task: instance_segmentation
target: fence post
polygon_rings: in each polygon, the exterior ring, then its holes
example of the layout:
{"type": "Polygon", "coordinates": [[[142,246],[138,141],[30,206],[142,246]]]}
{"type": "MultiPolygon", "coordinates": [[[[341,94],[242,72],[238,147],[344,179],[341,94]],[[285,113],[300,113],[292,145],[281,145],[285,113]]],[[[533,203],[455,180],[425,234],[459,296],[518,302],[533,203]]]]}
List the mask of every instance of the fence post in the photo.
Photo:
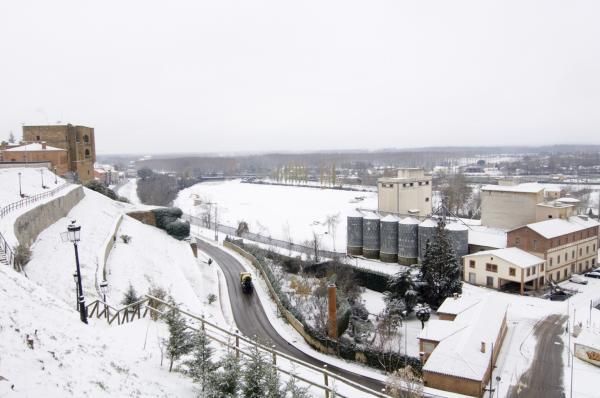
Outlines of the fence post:
{"type": "Polygon", "coordinates": [[[239,359],[239,332],[240,331],[236,330],[235,345],[236,343],[236,359],[239,359]]]}
{"type": "Polygon", "coordinates": [[[277,365],[276,353],[275,348],[276,350],[276,346],[274,345],[272,345],[272,357],[273,365],[277,365]]]}
{"type": "MultiPolygon", "coordinates": [[[[325,398],[329,398],[330,396],[328,386],[329,386],[328,381],[328,374],[325,372],[323,372],[324,378],[325,392],[325,398]]],[[[326,372],[327,368],[327,364],[324,364],[323,367],[325,370],[326,372]]]]}

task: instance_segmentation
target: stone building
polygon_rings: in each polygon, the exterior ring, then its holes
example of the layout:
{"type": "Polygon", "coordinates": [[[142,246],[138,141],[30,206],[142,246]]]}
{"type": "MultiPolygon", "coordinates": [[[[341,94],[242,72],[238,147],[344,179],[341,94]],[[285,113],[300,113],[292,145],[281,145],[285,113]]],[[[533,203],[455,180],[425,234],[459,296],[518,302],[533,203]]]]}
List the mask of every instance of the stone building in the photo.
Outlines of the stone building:
{"type": "Polygon", "coordinates": [[[50,162],[51,164],[52,171],[59,175],[63,175],[69,171],[69,166],[67,152],[65,149],[58,148],[47,145],[43,140],[42,142],[29,144],[10,148],[2,151],[2,160],[5,162],[34,163],[41,162],[50,162]]]}
{"type": "Polygon", "coordinates": [[[379,212],[397,215],[416,215],[424,217],[432,213],[431,195],[432,196],[431,176],[426,176],[423,169],[413,168],[399,169],[397,177],[378,179],[378,208],[379,212]]]}
{"type": "Polygon", "coordinates": [[[94,129],[89,127],[68,124],[66,125],[23,126],[23,141],[27,143],[39,143],[44,141],[50,146],[66,150],[67,154],[68,169],[80,182],[86,182],[94,179],[94,169],[93,165],[96,160],[95,141],[94,129]]]}

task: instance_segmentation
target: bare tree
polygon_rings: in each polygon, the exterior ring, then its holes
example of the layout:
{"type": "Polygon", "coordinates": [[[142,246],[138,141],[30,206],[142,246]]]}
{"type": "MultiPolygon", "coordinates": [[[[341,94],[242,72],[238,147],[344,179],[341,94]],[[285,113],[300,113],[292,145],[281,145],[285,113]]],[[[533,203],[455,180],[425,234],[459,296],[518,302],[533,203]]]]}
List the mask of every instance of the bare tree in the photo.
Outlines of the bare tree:
{"type": "Polygon", "coordinates": [[[336,249],[335,244],[336,239],[337,227],[340,221],[340,214],[338,211],[338,213],[330,215],[329,214],[326,218],[325,224],[326,224],[328,229],[328,233],[331,237],[332,239],[332,243],[333,251],[337,250],[336,249]]]}

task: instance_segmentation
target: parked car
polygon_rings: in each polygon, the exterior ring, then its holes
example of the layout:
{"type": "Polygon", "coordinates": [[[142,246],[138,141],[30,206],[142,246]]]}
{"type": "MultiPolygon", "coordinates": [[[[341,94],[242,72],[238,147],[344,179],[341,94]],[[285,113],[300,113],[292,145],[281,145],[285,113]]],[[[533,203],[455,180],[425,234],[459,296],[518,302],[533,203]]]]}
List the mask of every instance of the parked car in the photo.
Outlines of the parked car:
{"type": "Polygon", "coordinates": [[[551,301],[564,301],[568,299],[571,295],[563,291],[557,291],[552,293],[551,293],[549,298],[550,298],[551,301]]]}
{"type": "Polygon", "coordinates": [[[600,279],[600,272],[591,271],[593,272],[588,272],[583,275],[586,277],[600,279]]]}
{"type": "Polygon", "coordinates": [[[581,284],[585,285],[588,284],[588,280],[583,277],[580,275],[575,274],[574,276],[573,274],[569,280],[574,283],[581,284]]]}

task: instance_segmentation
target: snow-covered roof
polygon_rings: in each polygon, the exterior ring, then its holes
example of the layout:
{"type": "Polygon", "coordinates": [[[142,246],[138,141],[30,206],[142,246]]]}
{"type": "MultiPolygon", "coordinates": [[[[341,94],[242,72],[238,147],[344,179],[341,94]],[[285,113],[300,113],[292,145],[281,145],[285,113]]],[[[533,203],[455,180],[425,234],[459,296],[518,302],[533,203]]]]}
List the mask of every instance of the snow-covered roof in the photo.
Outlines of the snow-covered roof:
{"type": "Polygon", "coordinates": [[[545,238],[549,239],[571,233],[577,232],[582,230],[600,225],[597,221],[590,219],[585,220],[579,216],[571,216],[568,220],[562,219],[554,219],[528,224],[527,227],[539,234],[545,238]]]}
{"type": "Polygon", "coordinates": [[[469,245],[474,245],[495,248],[505,248],[507,245],[507,234],[505,230],[500,229],[482,226],[471,226],[471,227],[468,233],[468,241],[469,245]]]}
{"type": "Polygon", "coordinates": [[[399,221],[400,224],[418,224],[421,222],[417,219],[412,217],[407,217],[399,221]]]}
{"type": "Polygon", "coordinates": [[[515,247],[484,251],[474,253],[465,257],[481,256],[480,255],[497,257],[502,259],[520,268],[525,268],[542,263],[546,260],[515,247]]]}
{"type": "Polygon", "coordinates": [[[421,227],[436,227],[438,223],[437,222],[437,221],[430,218],[428,218],[419,225],[421,227]]]}
{"type": "MultiPolygon", "coordinates": [[[[495,297],[491,299],[484,299],[457,315],[456,319],[452,322],[456,324],[454,333],[449,335],[440,341],[427,360],[423,367],[423,371],[439,373],[478,381],[482,380],[489,366],[492,352],[492,346],[500,333],[508,305],[502,300],[495,297]],[[485,343],[485,352],[481,351],[482,343],[485,343]]],[[[438,328],[446,326],[446,324],[432,323],[426,327],[438,328]]],[[[464,300],[468,298],[447,298],[443,305],[448,301],[464,300]]],[[[432,335],[437,332],[429,331],[432,335]]]]}
{"type": "Polygon", "coordinates": [[[575,198],[569,197],[564,197],[556,200],[557,202],[566,203],[579,203],[580,201],[580,200],[575,198]]]}
{"type": "Polygon", "coordinates": [[[482,191],[493,191],[508,192],[531,193],[537,193],[544,190],[544,186],[540,184],[536,183],[522,183],[524,184],[512,185],[486,185],[481,188],[482,191]]]}
{"type": "Polygon", "coordinates": [[[453,223],[448,223],[445,228],[448,230],[455,231],[462,231],[470,229],[465,225],[459,222],[451,222],[453,223]]]}
{"type": "Polygon", "coordinates": [[[468,297],[458,296],[456,297],[447,298],[437,310],[438,314],[441,313],[446,314],[457,315],[460,313],[477,304],[481,301],[479,298],[474,298],[468,297]]]}
{"type": "Polygon", "coordinates": [[[428,340],[438,342],[443,340],[453,334],[465,328],[466,326],[459,323],[453,321],[445,320],[434,319],[429,321],[426,327],[422,329],[419,335],[419,339],[428,340]]]}
{"type": "Polygon", "coordinates": [[[65,151],[65,149],[58,148],[46,145],[46,148],[43,148],[43,145],[40,143],[32,143],[30,144],[24,145],[8,149],[5,151],[13,151],[17,152],[24,151],[65,151]]]}
{"type": "Polygon", "coordinates": [[[366,215],[365,214],[364,219],[371,220],[379,220],[380,218],[380,216],[378,214],[374,213],[370,213],[366,215]]]}
{"type": "Polygon", "coordinates": [[[392,215],[387,215],[381,219],[381,222],[398,222],[398,219],[392,215]]]}

